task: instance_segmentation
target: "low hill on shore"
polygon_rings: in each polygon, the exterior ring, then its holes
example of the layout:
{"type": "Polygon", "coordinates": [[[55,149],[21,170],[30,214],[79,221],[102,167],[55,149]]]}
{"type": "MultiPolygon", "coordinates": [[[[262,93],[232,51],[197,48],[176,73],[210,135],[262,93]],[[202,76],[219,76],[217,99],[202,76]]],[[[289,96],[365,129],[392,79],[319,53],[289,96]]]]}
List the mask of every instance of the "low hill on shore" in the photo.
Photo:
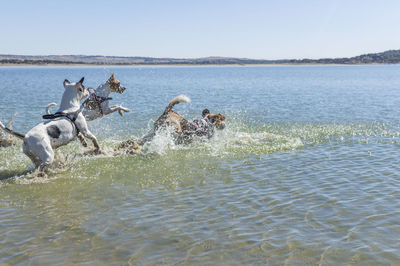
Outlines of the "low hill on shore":
{"type": "Polygon", "coordinates": [[[386,52],[365,54],[353,57],[345,58],[300,59],[290,59],[274,60],[254,59],[242,58],[220,57],[211,57],[187,59],[171,58],[134,57],[109,56],[93,55],[95,56],[79,55],[48,55],[42,56],[20,55],[12,55],[0,54],[0,64],[15,65],[24,65],[69,64],[96,65],[184,65],[232,65],[277,64],[400,64],[400,50],[390,50],[386,52]]]}

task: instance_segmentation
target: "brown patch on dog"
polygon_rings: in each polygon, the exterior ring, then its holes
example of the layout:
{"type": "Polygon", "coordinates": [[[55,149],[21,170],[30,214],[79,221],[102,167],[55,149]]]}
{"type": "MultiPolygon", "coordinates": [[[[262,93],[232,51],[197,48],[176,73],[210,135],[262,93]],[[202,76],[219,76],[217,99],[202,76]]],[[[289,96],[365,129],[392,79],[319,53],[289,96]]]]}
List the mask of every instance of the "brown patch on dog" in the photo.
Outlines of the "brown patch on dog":
{"type": "Polygon", "coordinates": [[[212,124],[214,124],[217,129],[224,129],[225,125],[224,127],[223,121],[227,120],[226,119],[226,117],[219,113],[217,114],[208,114],[207,116],[212,124]]]}
{"type": "Polygon", "coordinates": [[[126,88],[121,88],[119,80],[115,78],[114,73],[112,73],[110,78],[108,80],[109,86],[111,90],[111,92],[122,93],[125,89],[126,88]]]}
{"type": "Polygon", "coordinates": [[[169,126],[167,127],[174,126],[176,129],[176,133],[182,133],[183,129],[183,125],[182,123],[184,119],[178,114],[172,111],[170,111],[167,115],[167,116],[164,122],[161,126],[169,126]]]}

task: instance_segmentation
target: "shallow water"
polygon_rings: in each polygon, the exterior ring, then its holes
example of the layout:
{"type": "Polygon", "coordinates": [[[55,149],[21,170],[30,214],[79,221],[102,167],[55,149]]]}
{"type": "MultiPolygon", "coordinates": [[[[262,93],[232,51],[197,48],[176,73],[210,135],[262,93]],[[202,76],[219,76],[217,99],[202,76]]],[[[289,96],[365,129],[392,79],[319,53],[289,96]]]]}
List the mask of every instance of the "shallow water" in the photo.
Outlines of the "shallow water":
{"type": "Polygon", "coordinates": [[[400,192],[399,142],[400,65],[376,66],[147,67],[0,67],[0,120],[6,122],[17,111],[13,128],[23,134],[40,121],[48,102],[59,102],[63,90],[62,81],[66,78],[72,81],[84,76],[86,85],[94,87],[105,81],[112,71],[127,89],[123,95],[112,95],[113,101],[129,108],[133,111],[123,117],[115,114],[90,122],[89,127],[98,138],[107,154],[89,157],[77,141],[59,149],[55,165],[47,177],[40,178],[26,171],[33,168],[31,162],[21,151],[21,145],[0,149],[0,263],[13,264],[242,264],[400,264],[400,192]],[[176,110],[188,118],[197,118],[204,107],[227,116],[227,128],[209,141],[196,141],[188,146],[174,145],[168,135],[159,136],[145,148],[143,154],[112,156],[113,150],[121,141],[144,134],[172,98],[182,93],[188,95],[193,102],[176,106],[176,110]]]}

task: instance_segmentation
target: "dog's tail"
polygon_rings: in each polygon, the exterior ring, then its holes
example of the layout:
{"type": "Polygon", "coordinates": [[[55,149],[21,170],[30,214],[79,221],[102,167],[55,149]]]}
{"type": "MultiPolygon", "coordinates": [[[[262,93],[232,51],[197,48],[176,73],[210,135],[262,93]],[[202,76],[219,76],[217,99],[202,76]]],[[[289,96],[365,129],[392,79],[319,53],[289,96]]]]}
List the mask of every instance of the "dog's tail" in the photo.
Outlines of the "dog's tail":
{"type": "Polygon", "coordinates": [[[18,133],[12,130],[5,126],[4,125],[0,120],[0,128],[6,132],[15,136],[23,140],[25,137],[25,135],[23,134],[18,133]]]}
{"type": "Polygon", "coordinates": [[[191,100],[190,98],[182,94],[172,99],[169,104],[166,108],[164,112],[164,114],[165,114],[172,110],[173,107],[177,104],[181,102],[185,102],[189,103],[191,100]]]}
{"type": "Polygon", "coordinates": [[[57,105],[57,104],[53,102],[53,103],[48,104],[48,106],[46,108],[46,114],[50,115],[51,114],[50,109],[52,107],[57,105]]]}

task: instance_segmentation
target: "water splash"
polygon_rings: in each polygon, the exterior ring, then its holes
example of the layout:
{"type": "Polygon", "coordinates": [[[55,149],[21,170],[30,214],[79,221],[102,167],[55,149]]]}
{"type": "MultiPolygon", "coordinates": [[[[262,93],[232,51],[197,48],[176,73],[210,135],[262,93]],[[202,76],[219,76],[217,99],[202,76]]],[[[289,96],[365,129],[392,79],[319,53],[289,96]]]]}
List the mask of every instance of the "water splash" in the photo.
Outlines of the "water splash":
{"type": "Polygon", "coordinates": [[[376,122],[372,123],[330,124],[297,123],[289,124],[266,124],[256,123],[252,125],[248,125],[241,120],[231,119],[224,131],[217,131],[213,138],[209,139],[196,137],[192,143],[186,145],[174,143],[174,129],[170,128],[158,132],[152,140],[139,149],[134,149],[129,152],[125,151],[114,152],[123,139],[115,139],[114,135],[108,138],[102,136],[101,143],[103,153],[99,155],[91,154],[76,141],[57,150],[57,157],[44,178],[32,170],[32,165],[28,158],[21,152],[19,146],[0,148],[0,180],[12,179],[19,184],[40,183],[66,176],[86,177],[95,176],[108,170],[103,162],[111,162],[127,172],[142,163],[147,167],[159,167],[152,162],[156,158],[161,161],[167,160],[165,167],[170,167],[172,161],[176,160],[182,163],[189,163],[204,158],[215,157],[233,158],[265,155],[277,152],[295,150],[306,146],[321,145],[328,143],[337,142],[346,144],[351,143],[368,143],[372,141],[399,145],[400,129],[394,126],[376,122]],[[75,174],[82,171],[82,175],[75,174]],[[129,157],[127,160],[122,157],[129,157]]]}
{"type": "MultiPolygon", "coordinates": [[[[19,143],[18,139],[15,137],[13,135],[4,133],[3,130],[0,130],[0,147],[6,147],[13,146],[19,143]]],[[[7,128],[12,129],[15,118],[18,113],[19,112],[15,112],[13,116],[10,119],[7,124],[7,128]]]]}

